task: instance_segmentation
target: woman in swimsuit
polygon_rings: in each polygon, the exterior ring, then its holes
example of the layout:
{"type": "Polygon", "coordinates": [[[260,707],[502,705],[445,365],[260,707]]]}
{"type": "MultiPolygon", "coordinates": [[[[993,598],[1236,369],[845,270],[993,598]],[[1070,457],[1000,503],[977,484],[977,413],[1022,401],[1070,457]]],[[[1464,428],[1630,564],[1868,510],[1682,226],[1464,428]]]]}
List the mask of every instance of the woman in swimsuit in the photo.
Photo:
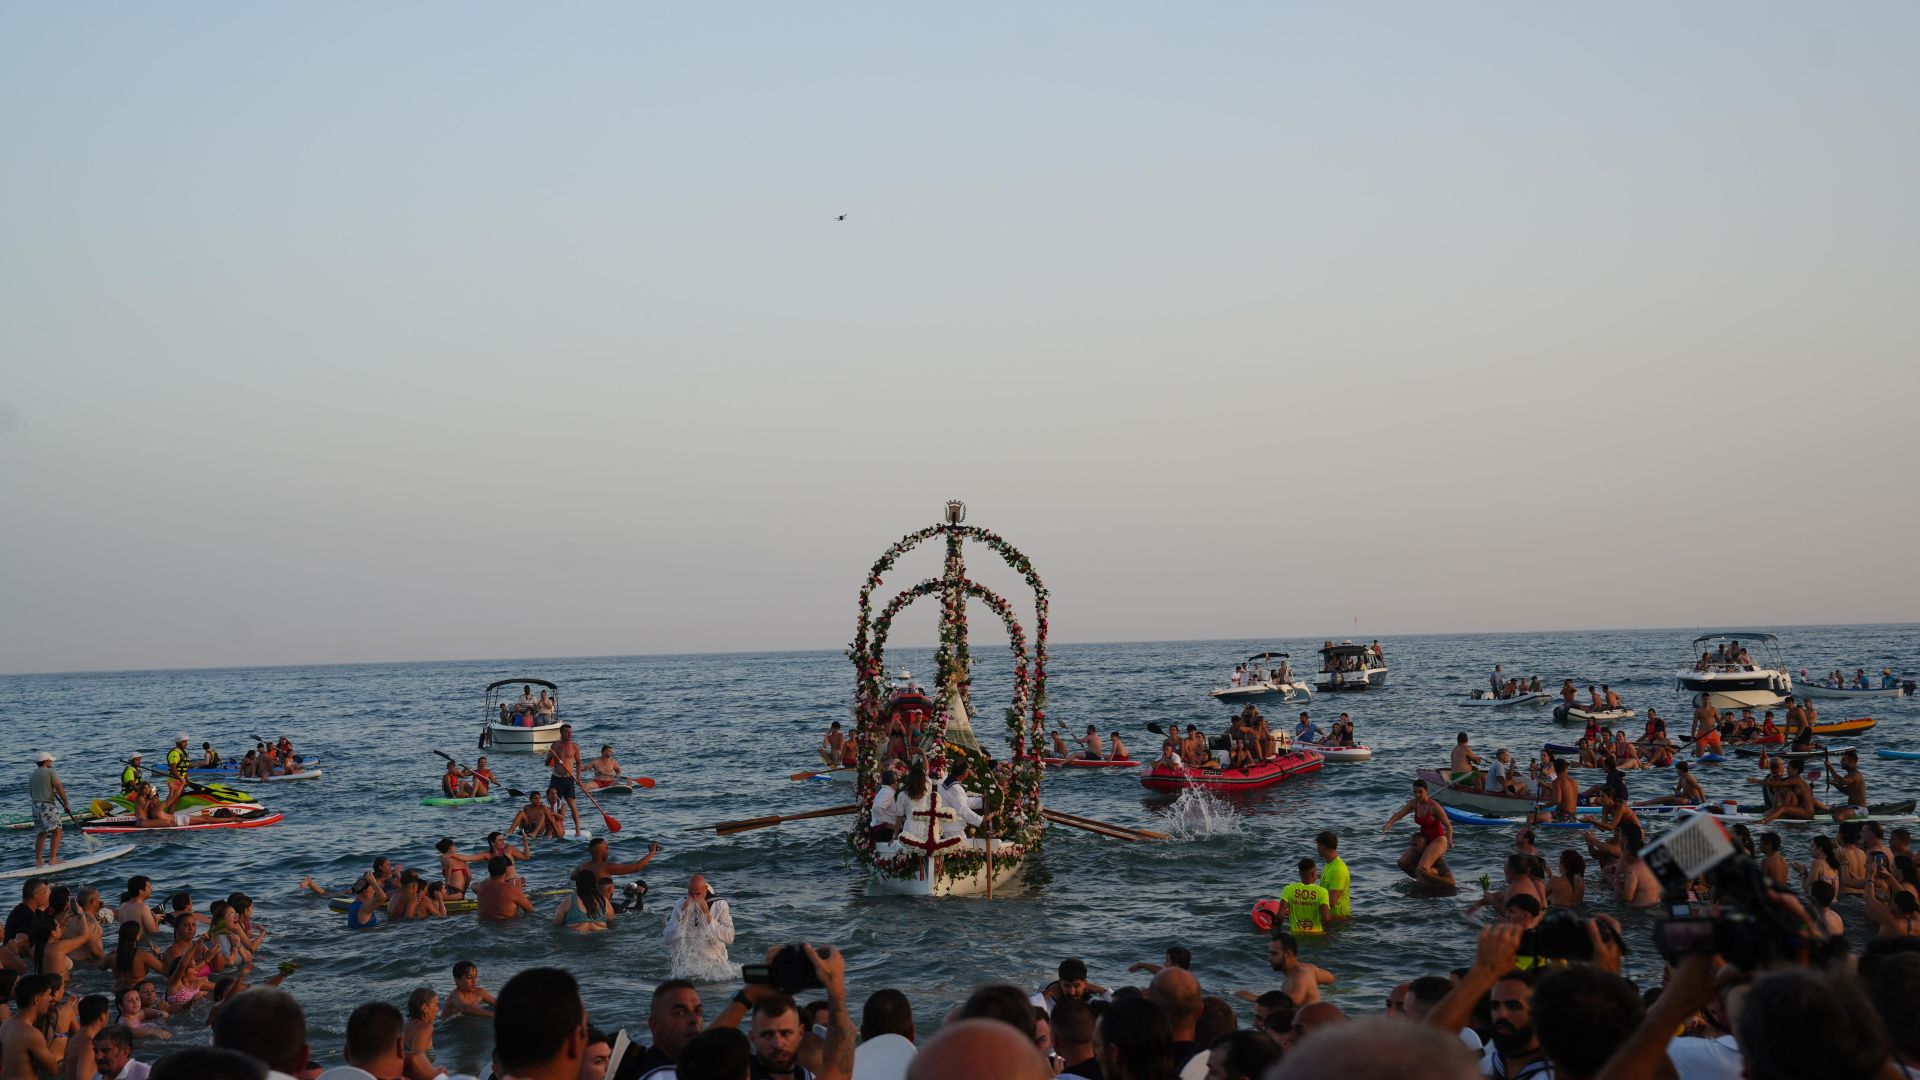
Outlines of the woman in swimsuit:
{"type": "Polygon", "coordinates": [[[433,1027],[440,1011],[438,994],[429,987],[420,987],[411,992],[407,1004],[407,1018],[402,1037],[402,1051],[404,1055],[403,1074],[404,1080],[434,1080],[446,1072],[434,1065],[429,1055],[433,1045],[433,1027]]]}
{"type": "Polygon", "coordinates": [[[485,863],[491,856],[491,852],[470,855],[459,853],[452,838],[444,838],[435,845],[439,856],[445,892],[455,898],[461,897],[471,885],[471,875],[469,864],[476,862],[485,863]]]}
{"type": "Polygon", "coordinates": [[[212,989],[207,977],[211,972],[210,966],[205,963],[207,946],[193,936],[193,922],[184,918],[176,925],[176,941],[167,951],[167,958],[171,965],[168,972],[166,999],[171,1010],[176,1013],[191,1006],[193,1002],[212,989]]]}
{"type": "Polygon", "coordinates": [[[585,933],[606,931],[612,917],[602,893],[599,874],[590,867],[583,867],[573,874],[574,892],[563,899],[554,912],[552,924],[574,932],[585,933]]]}
{"type": "Polygon", "coordinates": [[[1583,902],[1586,886],[1584,877],[1586,862],[1576,849],[1567,848],[1562,851],[1559,861],[1560,874],[1548,880],[1546,890],[1548,906],[1577,907],[1583,902]]]}
{"type": "Polygon", "coordinates": [[[1888,870],[1882,867],[1874,871],[1864,896],[1867,917],[1879,927],[1879,937],[1920,937],[1920,901],[1912,893],[1899,888],[1896,880],[1888,870]]]}
{"type": "Polygon", "coordinates": [[[1414,780],[1413,797],[1392,815],[1382,828],[1384,834],[1402,818],[1411,814],[1418,831],[1397,861],[1397,865],[1412,878],[1438,888],[1453,888],[1455,882],[1444,862],[1444,856],[1451,845],[1451,824],[1440,805],[1429,798],[1426,780],[1414,780]]]}
{"type": "Polygon", "coordinates": [[[120,923],[117,944],[112,963],[116,991],[124,993],[149,976],[165,970],[164,962],[157,954],[139,944],[142,933],[140,925],[134,922],[120,923]]]}
{"type": "Polygon", "coordinates": [[[1803,880],[1803,887],[1810,887],[1815,882],[1824,881],[1834,886],[1837,892],[1839,881],[1838,860],[1832,837],[1822,834],[1814,836],[1809,862],[1805,864],[1792,864],[1795,870],[1803,880]]]}

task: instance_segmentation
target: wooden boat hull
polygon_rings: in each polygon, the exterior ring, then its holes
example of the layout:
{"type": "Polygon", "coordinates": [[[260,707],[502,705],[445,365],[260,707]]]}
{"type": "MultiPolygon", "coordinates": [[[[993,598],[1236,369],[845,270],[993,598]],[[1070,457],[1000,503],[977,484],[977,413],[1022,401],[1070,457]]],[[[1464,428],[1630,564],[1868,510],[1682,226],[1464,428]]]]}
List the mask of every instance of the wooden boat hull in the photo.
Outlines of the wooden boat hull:
{"type": "MultiPolygon", "coordinates": [[[[967,875],[949,876],[940,871],[932,857],[923,857],[918,874],[906,877],[896,877],[876,871],[871,871],[866,891],[869,896],[940,897],[945,896],[985,896],[987,892],[987,874],[984,866],[967,875]]],[[[993,865],[993,889],[996,895],[1013,885],[1023,863],[1023,856],[1011,849],[1005,858],[996,853],[993,865]]]]}

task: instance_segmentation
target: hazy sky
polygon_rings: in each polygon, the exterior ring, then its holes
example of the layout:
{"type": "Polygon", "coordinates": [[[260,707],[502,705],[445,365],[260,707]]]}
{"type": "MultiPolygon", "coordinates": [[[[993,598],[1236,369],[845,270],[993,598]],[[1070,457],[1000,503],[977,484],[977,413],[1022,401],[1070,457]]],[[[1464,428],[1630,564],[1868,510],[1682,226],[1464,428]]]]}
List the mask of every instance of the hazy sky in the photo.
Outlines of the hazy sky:
{"type": "Polygon", "coordinates": [[[955,496],[1029,552],[1053,589],[1058,641],[1920,619],[1920,208],[1920,8],[1912,4],[1337,5],[19,4],[0,9],[0,671],[826,647],[851,639],[854,594],[872,558],[955,496]]]}

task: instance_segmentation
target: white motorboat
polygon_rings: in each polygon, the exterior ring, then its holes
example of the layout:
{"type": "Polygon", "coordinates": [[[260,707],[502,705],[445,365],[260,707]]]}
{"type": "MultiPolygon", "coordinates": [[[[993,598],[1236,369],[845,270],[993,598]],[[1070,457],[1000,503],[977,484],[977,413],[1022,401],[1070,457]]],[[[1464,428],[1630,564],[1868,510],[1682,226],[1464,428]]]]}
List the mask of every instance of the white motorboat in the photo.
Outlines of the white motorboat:
{"type": "Polygon", "coordinates": [[[1552,696],[1544,691],[1521,691],[1509,697],[1502,698],[1494,697],[1490,688],[1475,691],[1458,701],[1460,705],[1469,707],[1498,708],[1526,705],[1543,704],[1552,701],[1552,696]]]}
{"type": "Polygon", "coordinates": [[[1838,700],[1852,700],[1909,696],[1914,694],[1917,684],[1912,680],[1904,680],[1893,676],[1890,670],[1884,671],[1879,685],[1862,686],[1852,685],[1834,686],[1831,680],[1822,681],[1809,678],[1807,669],[1800,670],[1800,680],[1795,683],[1793,692],[1796,697],[1838,700]]]}
{"type": "Polygon", "coordinates": [[[1291,666],[1289,654],[1284,652],[1264,652],[1251,657],[1235,671],[1230,685],[1209,691],[1210,696],[1223,703],[1238,704],[1245,702],[1311,700],[1314,691],[1310,684],[1296,677],[1291,666]]]}
{"type": "Polygon", "coordinates": [[[485,692],[485,726],[479,744],[481,749],[496,749],[506,751],[539,751],[559,741],[561,724],[557,711],[558,688],[553,682],[531,677],[501,679],[488,685],[485,692]],[[519,697],[506,697],[502,690],[518,685],[523,689],[519,697]],[[535,697],[533,687],[542,687],[542,695],[535,697]],[[541,697],[546,698],[547,704],[541,705],[541,697]]]}
{"type": "Polygon", "coordinates": [[[1369,646],[1356,644],[1348,639],[1336,645],[1328,641],[1319,651],[1322,659],[1320,671],[1315,680],[1314,689],[1323,692],[1339,692],[1362,691],[1386,686],[1388,672],[1387,663],[1369,646]]]}
{"type": "Polygon", "coordinates": [[[1690,655],[1698,653],[1676,676],[1676,686],[1717,709],[1764,709],[1777,707],[1796,691],[1779,650],[1776,635],[1746,631],[1703,634],[1693,639],[1690,655]]]}

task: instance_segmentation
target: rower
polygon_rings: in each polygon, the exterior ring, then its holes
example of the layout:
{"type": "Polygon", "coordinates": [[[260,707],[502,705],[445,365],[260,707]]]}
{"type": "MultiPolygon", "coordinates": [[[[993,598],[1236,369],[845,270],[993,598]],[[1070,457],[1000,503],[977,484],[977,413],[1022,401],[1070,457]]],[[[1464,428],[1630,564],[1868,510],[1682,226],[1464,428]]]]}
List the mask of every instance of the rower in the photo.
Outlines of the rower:
{"type": "Polygon", "coordinates": [[[1469,747],[1469,734],[1461,731],[1457,736],[1456,744],[1451,753],[1449,787],[1465,787],[1477,792],[1483,790],[1483,774],[1478,767],[1485,761],[1469,747]]]}
{"type": "Polygon", "coordinates": [[[461,769],[453,760],[448,760],[441,782],[444,798],[464,798],[469,796],[469,790],[461,781],[461,769]]]}
{"type": "Polygon", "coordinates": [[[1081,744],[1082,749],[1074,756],[1080,759],[1097,761],[1104,759],[1104,748],[1100,737],[1094,724],[1088,723],[1084,738],[1078,740],[1081,744]]]}
{"type": "Polygon", "coordinates": [[[1321,731],[1311,720],[1308,713],[1304,711],[1299,714],[1299,719],[1293,734],[1294,741],[1301,743],[1321,743],[1326,737],[1321,731]]]}
{"type": "Polygon", "coordinates": [[[1108,760],[1115,761],[1124,761],[1129,760],[1127,749],[1121,739],[1120,733],[1116,730],[1110,733],[1109,742],[1109,755],[1108,760]]]}
{"type": "MultiPolygon", "coordinates": [[[[621,768],[613,755],[613,747],[609,744],[602,744],[598,756],[586,763],[586,768],[593,773],[593,787],[606,787],[611,785],[622,776],[621,768]]],[[[831,763],[837,763],[837,758],[827,759],[831,763]]],[[[834,725],[836,730],[839,726],[837,720],[834,725]]]]}

